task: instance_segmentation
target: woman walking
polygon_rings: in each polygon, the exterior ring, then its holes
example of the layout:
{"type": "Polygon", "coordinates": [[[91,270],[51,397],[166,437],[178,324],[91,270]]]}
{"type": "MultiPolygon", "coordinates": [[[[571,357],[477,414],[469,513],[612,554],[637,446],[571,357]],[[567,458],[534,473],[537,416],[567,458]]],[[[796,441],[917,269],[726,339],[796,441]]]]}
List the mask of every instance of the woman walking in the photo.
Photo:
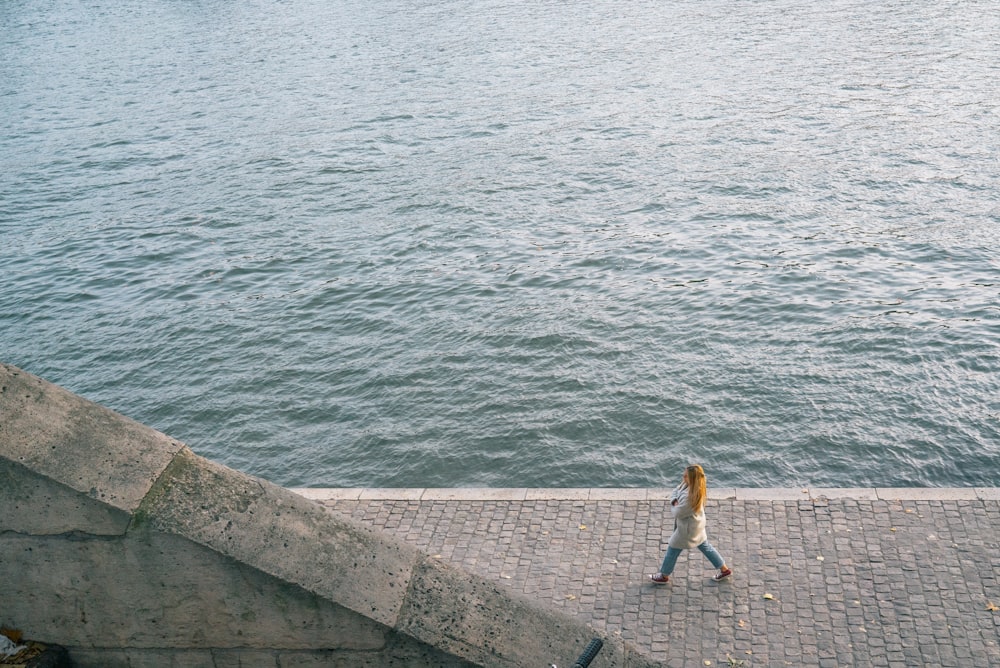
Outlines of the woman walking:
{"type": "Polygon", "coordinates": [[[706,496],[706,479],[702,467],[698,465],[690,465],[685,470],[682,482],[671,494],[671,510],[676,525],[668,543],[668,548],[659,571],[649,576],[654,584],[667,584],[675,566],[676,561],[682,550],[697,547],[719,571],[712,577],[716,581],[720,581],[730,576],[733,572],[726,566],[725,561],[716,549],[708,542],[705,526],[704,504],[706,496]]]}

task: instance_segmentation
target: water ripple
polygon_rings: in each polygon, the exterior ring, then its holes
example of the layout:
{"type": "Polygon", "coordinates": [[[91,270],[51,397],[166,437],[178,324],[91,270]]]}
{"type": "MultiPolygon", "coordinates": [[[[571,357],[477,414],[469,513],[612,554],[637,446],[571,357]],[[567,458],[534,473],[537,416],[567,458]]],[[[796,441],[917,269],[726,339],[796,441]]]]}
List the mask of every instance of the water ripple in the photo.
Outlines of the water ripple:
{"type": "Polygon", "coordinates": [[[677,7],[637,1],[377,3],[290,0],[278,13],[265,1],[134,5],[105,0],[83,10],[76,3],[9,0],[0,9],[0,309],[0,356],[190,443],[198,452],[286,485],[663,486],[691,459],[707,464],[715,485],[995,485],[1000,463],[1000,221],[995,49],[998,15],[985,0],[947,5],[927,1],[887,3],[875,21],[865,4],[702,2],[677,7]]]}

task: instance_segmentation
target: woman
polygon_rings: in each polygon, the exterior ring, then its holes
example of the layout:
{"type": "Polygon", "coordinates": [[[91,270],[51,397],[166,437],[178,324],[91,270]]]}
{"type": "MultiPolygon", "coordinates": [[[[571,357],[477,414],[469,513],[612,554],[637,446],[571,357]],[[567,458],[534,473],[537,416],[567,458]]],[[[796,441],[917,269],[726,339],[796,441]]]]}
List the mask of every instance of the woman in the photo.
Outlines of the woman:
{"type": "Polygon", "coordinates": [[[686,468],[682,482],[671,494],[671,509],[675,522],[675,528],[668,542],[668,548],[659,572],[649,576],[654,584],[665,584],[669,582],[669,577],[682,550],[697,547],[719,571],[712,577],[716,581],[720,581],[730,576],[732,572],[716,549],[708,542],[705,527],[704,502],[706,497],[706,479],[702,466],[692,465],[686,468]]]}

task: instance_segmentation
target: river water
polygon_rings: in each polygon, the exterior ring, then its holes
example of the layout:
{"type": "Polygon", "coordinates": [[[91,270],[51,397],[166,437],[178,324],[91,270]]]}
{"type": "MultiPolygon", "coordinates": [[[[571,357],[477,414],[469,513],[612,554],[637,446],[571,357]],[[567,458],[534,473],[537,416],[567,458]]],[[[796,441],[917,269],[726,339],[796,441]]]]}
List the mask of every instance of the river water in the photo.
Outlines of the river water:
{"type": "Polygon", "coordinates": [[[992,1],[540,0],[3,0],[0,11],[0,358],[164,431],[206,457],[288,486],[672,486],[686,462],[702,462],[713,486],[1000,485],[1000,14],[992,1]]]}

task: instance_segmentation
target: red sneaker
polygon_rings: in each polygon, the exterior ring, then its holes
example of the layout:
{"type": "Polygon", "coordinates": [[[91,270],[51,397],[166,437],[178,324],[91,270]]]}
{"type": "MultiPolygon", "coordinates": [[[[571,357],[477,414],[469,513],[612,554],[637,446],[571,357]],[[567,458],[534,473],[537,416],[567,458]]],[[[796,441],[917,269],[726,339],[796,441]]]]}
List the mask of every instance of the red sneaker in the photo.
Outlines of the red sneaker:
{"type": "Polygon", "coordinates": [[[656,584],[667,584],[669,581],[669,576],[664,575],[660,572],[650,575],[651,581],[656,584]]]}
{"type": "Polygon", "coordinates": [[[726,568],[721,570],[713,576],[713,580],[720,581],[732,575],[732,569],[726,568]]]}

